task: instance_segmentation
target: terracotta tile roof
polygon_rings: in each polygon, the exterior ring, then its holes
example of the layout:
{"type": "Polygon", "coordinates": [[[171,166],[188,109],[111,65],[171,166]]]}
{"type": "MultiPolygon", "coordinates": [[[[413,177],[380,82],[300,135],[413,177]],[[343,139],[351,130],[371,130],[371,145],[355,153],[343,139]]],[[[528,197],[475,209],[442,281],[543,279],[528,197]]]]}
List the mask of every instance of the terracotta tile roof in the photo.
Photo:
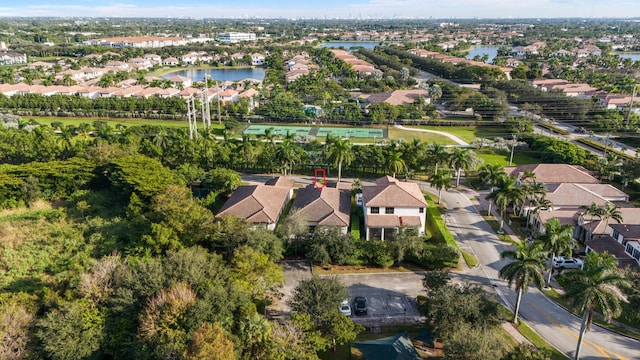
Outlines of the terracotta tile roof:
{"type": "Polygon", "coordinates": [[[605,198],[623,198],[628,199],[629,195],[609,184],[578,184],[579,187],[586,189],[595,193],[605,198]]]}
{"type": "Polygon", "coordinates": [[[602,197],[575,184],[571,183],[562,183],[558,184],[548,184],[547,187],[548,191],[545,197],[552,203],[555,208],[572,207],[588,206],[595,202],[599,206],[604,206],[607,200],[602,197]]]}
{"type": "Polygon", "coordinates": [[[246,185],[238,188],[225,203],[219,212],[216,216],[234,215],[238,217],[243,218],[252,223],[265,223],[269,224],[277,221],[281,211],[287,201],[290,189],[286,187],[265,185],[246,185]]]}
{"type": "Polygon", "coordinates": [[[351,199],[349,190],[335,188],[325,187],[318,189],[313,185],[309,185],[304,188],[299,189],[291,207],[299,210],[307,221],[317,223],[321,225],[348,227],[350,222],[351,199]]]}
{"type": "Polygon", "coordinates": [[[577,223],[577,218],[581,211],[575,210],[566,210],[564,211],[560,210],[555,211],[540,211],[537,215],[541,222],[545,223],[553,218],[557,218],[562,225],[570,225],[575,226],[577,223]]]}
{"type": "Polygon", "coordinates": [[[362,189],[363,198],[365,206],[370,207],[427,207],[427,204],[417,183],[403,182],[389,176],[385,176],[376,180],[376,185],[370,186],[363,186],[362,189]]]}
{"type": "Polygon", "coordinates": [[[635,259],[634,259],[624,252],[624,246],[619,243],[614,239],[608,235],[606,236],[597,236],[592,239],[587,241],[585,245],[592,249],[594,251],[601,253],[607,252],[612,255],[615,256],[618,262],[618,268],[630,267],[635,269],[639,269],[640,267],[635,259]]]}
{"type": "Polygon", "coordinates": [[[280,177],[273,178],[265,182],[265,185],[276,186],[285,187],[289,189],[290,189],[295,185],[295,181],[291,179],[287,178],[283,176],[278,176],[280,177]]]}
{"type": "Polygon", "coordinates": [[[615,223],[613,224],[609,224],[610,227],[617,231],[623,236],[625,240],[631,240],[640,241],[640,224],[619,224],[615,223]]]}
{"type": "MultiPolygon", "coordinates": [[[[584,223],[583,227],[589,231],[594,234],[609,234],[610,232],[609,226],[616,224],[615,220],[611,220],[607,221],[598,219],[587,215],[587,217],[583,216],[584,223]]],[[[627,225],[636,225],[640,224],[640,208],[630,207],[624,207],[625,203],[616,203],[616,206],[619,206],[619,210],[623,220],[623,223],[627,225]]],[[[581,209],[581,213],[585,212],[581,209]]]]}
{"type": "Polygon", "coordinates": [[[366,216],[366,223],[367,227],[372,228],[372,227],[377,228],[391,228],[400,227],[400,223],[397,215],[387,215],[375,214],[371,214],[366,216]]]}
{"type": "Polygon", "coordinates": [[[543,183],[588,183],[597,184],[601,182],[591,175],[585,168],[576,165],[558,164],[528,164],[511,167],[505,167],[505,172],[510,176],[520,176],[526,170],[531,170],[536,177],[536,181],[543,183]]]}

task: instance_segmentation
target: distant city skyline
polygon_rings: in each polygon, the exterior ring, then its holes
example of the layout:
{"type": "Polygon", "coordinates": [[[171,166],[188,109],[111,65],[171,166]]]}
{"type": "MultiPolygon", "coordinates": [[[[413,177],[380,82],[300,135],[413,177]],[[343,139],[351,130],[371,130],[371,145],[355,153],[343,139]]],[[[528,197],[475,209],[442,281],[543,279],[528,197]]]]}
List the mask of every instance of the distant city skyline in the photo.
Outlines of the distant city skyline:
{"type": "Polygon", "coordinates": [[[178,1],[162,0],[129,0],[97,2],[93,0],[24,0],[13,2],[6,1],[0,7],[0,17],[133,17],[166,18],[285,18],[293,19],[308,18],[342,18],[346,19],[387,18],[445,19],[497,18],[621,18],[640,17],[640,0],[539,0],[535,2],[520,0],[455,0],[447,1],[425,0],[335,0],[313,1],[273,0],[249,0],[234,2],[215,0],[182,0],[178,1]]]}

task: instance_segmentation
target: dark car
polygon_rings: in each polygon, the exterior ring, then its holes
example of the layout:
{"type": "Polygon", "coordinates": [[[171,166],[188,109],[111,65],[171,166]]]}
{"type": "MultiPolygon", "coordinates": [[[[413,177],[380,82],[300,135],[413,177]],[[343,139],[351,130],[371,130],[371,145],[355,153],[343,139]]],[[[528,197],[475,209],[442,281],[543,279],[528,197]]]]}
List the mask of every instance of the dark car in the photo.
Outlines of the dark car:
{"type": "Polygon", "coordinates": [[[354,300],[354,311],[356,315],[366,315],[367,313],[367,301],[365,297],[356,297],[354,300]]]}

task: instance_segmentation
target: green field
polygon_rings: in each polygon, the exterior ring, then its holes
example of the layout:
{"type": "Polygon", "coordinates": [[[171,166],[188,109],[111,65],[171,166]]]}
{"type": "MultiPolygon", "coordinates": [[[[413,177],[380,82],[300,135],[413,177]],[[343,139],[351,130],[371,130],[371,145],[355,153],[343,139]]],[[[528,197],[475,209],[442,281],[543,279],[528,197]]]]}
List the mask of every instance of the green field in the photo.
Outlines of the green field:
{"type": "Polygon", "coordinates": [[[456,136],[468,143],[477,138],[483,138],[492,139],[496,137],[507,137],[511,138],[511,133],[507,133],[506,129],[500,127],[478,126],[460,126],[456,127],[448,126],[420,126],[419,128],[438,131],[446,132],[456,136]]]}
{"type": "MultiPolygon", "coordinates": [[[[497,164],[503,166],[509,166],[509,154],[489,153],[477,153],[478,157],[484,159],[484,164],[497,164]]],[[[513,166],[517,165],[532,164],[540,163],[540,160],[534,157],[528,155],[520,154],[515,153],[513,159],[513,166]]]]}

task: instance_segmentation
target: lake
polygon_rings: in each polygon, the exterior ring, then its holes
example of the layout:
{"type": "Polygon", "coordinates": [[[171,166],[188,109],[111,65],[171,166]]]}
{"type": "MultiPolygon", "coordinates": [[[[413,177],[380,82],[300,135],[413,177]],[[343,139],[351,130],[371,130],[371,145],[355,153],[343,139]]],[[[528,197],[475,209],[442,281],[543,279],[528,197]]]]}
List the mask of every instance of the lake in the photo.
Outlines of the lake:
{"type": "Polygon", "coordinates": [[[634,61],[640,61],[640,53],[636,52],[638,53],[613,53],[621,58],[628,58],[634,61]]]}
{"type": "Polygon", "coordinates": [[[355,41],[337,41],[335,42],[326,42],[320,45],[320,47],[335,48],[343,48],[347,50],[353,47],[361,47],[369,49],[373,49],[381,43],[377,42],[369,42],[361,41],[363,42],[355,41]]]}
{"type": "Polygon", "coordinates": [[[501,46],[474,46],[469,52],[467,56],[465,57],[468,59],[472,59],[477,55],[482,56],[487,53],[488,57],[487,63],[491,63],[493,60],[497,55],[498,50],[501,46]]]}
{"type": "Polygon", "coordinates": [[[254,67],[252,68],[236,68],[214,69],[192,69],[182,70],[161,76],[164,78],[169,78],[176,75],[184,76],[189,78],[196,82],[203,82],[205,75],[214,80],[223,81],[237,81],[249,78],[253,78],[263,81],[265,76],[265,68],[254,67]]]}

